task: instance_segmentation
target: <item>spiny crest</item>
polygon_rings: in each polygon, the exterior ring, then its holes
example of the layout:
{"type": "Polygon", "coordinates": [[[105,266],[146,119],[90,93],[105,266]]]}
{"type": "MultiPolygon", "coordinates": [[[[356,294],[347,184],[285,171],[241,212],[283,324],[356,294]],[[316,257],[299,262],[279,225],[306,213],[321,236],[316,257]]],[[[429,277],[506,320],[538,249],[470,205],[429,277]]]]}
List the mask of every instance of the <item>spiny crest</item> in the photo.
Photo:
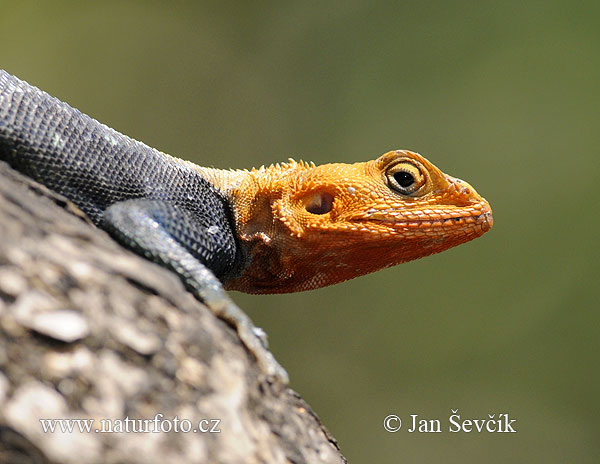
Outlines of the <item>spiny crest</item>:
{"type": "Polygon", "coordinates": [[[292,158],[288,158],[288,162],[283,162],[272,164],[267,167],[264,165],[262,165],[258,168],[252,168],[250,172],[255,172],[262,173],[268,170],[281,170],[302,169],[313,168],[317,165],[313,162],[306,162],[302,160],[296,161],[292,158]]]}

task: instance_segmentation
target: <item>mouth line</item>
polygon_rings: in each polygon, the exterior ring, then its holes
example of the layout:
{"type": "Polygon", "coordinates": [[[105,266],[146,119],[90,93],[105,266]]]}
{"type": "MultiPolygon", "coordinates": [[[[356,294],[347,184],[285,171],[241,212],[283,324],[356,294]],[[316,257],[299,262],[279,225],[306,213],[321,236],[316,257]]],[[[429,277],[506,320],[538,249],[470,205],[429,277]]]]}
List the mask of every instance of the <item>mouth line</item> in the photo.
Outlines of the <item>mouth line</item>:
{"type": "Polygon", "coordinates": [[[436,218],[427,217],[425,218],[414,218],[403,220],[393,217],[385,218],[374,216],[367,218],[356,219],[356,222],[373,222],[394,225],[399,227],[418,228],[432,228],[471,225],[487,223],[491,229],[493,222],[492,212],[488,210],[475,214],[464,214],[447,218],[440,217],[436,218]]]}

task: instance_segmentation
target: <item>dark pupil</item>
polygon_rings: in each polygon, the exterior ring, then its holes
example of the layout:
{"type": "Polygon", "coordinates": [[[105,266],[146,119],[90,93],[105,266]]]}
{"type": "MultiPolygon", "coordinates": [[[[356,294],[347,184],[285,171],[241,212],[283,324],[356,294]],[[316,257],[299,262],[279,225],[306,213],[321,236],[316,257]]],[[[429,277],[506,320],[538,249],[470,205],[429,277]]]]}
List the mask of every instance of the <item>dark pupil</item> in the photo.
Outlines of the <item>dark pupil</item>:
{"type": "Polygon", "coordinates": [[[394,174],[394,178],[399,185],[404,188],[406,188],[410,186],[415,182],[414,178],[410,173],[402,171],[401,171],[394,174]]]}

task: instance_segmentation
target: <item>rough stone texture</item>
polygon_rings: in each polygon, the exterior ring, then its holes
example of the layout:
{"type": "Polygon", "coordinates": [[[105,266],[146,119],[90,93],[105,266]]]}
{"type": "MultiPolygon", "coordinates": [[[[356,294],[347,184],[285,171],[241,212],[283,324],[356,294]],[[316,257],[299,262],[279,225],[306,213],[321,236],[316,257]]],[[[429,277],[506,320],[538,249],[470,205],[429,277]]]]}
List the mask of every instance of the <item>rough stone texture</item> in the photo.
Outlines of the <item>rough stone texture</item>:
{"type": "MultiPolygon", "coordinates": [[[[0,163],[0,463],[288,463],[345,463],[335,441],[308,406],[294,391],[263,382],[252,357],[245,351],[234,332],[185,291],[177,276],[119,247],[105,233],[87,224],[83,218],[64,211],[74,207],[0,163]],[[125,427],[125,419],[153,420],[160,413],[158,424],[167,429],[176,415],[181,425],[196,428],[200,420],[220,419],[219,433],[128,433],[124,432],[102,433],[76,431],[44,433],[40,419],[89,419],[93,430],[101,428],[103,418],[125,427]]],[[[144,423],[135,422],[135,427],[142,428],[144,423]]]]}

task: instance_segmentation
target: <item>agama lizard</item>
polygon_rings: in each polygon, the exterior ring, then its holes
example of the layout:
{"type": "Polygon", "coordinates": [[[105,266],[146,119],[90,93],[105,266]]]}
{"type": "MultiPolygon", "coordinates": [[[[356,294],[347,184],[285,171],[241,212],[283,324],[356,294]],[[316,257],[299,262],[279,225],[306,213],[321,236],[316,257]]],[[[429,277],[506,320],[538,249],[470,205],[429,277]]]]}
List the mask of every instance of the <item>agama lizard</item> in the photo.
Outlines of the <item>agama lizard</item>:
{"type": "Polygon", "coordinates": [[[178,274],[189,290],[217,315],[237,329],[240,337],[266,374],[287,382],[287,375],[265,347],[251,321],[228,297],[224,289],[255,293],[281,293],[315,289],[438,252],[476,238],[490,229],[493,223],[490,205],[467,183],[444,173],[419,154],[404,150],[391,151],[372,161],[350,164],[339,163],[320,165],[295,161],[249,170],[224,170],[204,167],[167,155],[119,133],[44,92],[0,70],[0,159],[73,202],[96,224],[124,246],[178,274]]]}

